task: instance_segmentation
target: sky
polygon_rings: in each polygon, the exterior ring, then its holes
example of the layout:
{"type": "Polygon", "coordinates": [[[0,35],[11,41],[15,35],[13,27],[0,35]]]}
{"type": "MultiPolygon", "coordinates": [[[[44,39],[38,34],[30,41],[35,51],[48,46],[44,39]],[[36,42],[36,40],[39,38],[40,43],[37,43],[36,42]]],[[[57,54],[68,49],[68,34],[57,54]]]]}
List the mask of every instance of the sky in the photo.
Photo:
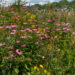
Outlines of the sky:
{"type": "MultiPolygon", "coordinates": [[[[50,2],[50,3],[55,2],[59,2],[61,0],[26,0],[28,6],[29,4],[32,5],[37,4],[41,4],[42,5],[47,3],[50,2]]],[[[15,0],[0,0],[0,4],[5,5],[3,6],[7,6],[15,2],[15,0]]],[[[26,1],[24,0],[23,0],[21,1],[26,1]]],[[[72,0],[68,0],[70,1],[72,0]]]]}

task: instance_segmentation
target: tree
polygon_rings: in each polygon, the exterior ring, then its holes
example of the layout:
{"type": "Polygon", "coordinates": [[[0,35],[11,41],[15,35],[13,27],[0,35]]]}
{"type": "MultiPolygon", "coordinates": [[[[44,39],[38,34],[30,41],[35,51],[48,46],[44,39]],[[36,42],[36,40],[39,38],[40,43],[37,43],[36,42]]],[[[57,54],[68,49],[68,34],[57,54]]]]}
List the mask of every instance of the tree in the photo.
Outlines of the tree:
{"type": "Polygon", "coordinates": [[[61,0],[59,3],[61,7],[61,8],[65,8],[66,7],[67,8],[69,3],[68,0],[61,0]]]}
{"type": "Polygon", "coordinates": [[[16,7],[20,12],[20,7],[25,5],[26,4],[26,0],[15,0],[15,3],[12,5],[16,6],[16,7]]]}
{"type": "Polygon", "coordinates": [[[75,0],[72,0],[71,4],[74,9],[75,9],[75,0]]]}

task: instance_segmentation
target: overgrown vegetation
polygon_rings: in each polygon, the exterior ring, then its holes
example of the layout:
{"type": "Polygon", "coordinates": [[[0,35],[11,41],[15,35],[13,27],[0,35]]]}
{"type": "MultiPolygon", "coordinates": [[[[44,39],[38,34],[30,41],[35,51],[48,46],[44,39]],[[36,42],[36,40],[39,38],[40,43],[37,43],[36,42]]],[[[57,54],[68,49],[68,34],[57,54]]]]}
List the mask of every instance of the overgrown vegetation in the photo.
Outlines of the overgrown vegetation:
{"type": "Polygon", "coordinates": [[[75,75],[75,11],[71,9],[68,9],[68,8],[62,11],[61,9],[52,9],[52,8],[47,6],[46,11],[44,11],[42,7],[42,9],[39,9],[39,7],[32,10],[31,10],[32,8],[20,5],[19,9],[18,6],[14,4],[15,5],[10,6],[6,8],[1,8],[0,13],[0,75],[75,75]]]}

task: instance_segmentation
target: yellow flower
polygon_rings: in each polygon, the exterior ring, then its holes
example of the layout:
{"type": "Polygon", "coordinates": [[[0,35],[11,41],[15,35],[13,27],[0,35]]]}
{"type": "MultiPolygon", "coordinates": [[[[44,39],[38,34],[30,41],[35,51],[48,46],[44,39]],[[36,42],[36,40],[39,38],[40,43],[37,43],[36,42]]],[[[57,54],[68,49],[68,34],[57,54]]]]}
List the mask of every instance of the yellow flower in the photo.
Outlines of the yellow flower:
{"type": "Polygon", "coordinates": [[[39,70],[39,68],[35,68],[37,69],[38,72],[39,70]]]}
{"type": "Polygon", "coordinates": [[[50,72],[48,72],[48,75],[50,75],[50,72]]]}
{"type": "Polygon", "coordinates": [[[38,71],[39,71],[39,68],[35,66],[34,65],[34,69],[38,71]]]}
{"type": "Polygon", "coordinates": [[[38,31],[41,31],[43,29],[39,28],[38,27],[38,31]]]}
{"type": "Polygon", "coordinates": [[[28,19],[28,22],[32,22],[32,19],[28,19]]]}
{"type": "Polygon", "coordinates": [[[44,73],[47,73],[47,70],[44,70],[44,73]]]}
{"type": "Polygon", "coordinates": [[[31,16],[31,13],[27,13],[27,16],[31,16]]]}
{"type": "Polygon", "coordinates": [[[75,37],[72,38],[72,42],[74,45],[75,41],[75,37]]]}
{"type": "Polygon", "coordinates": [[[47,47],[48,50],[52,50],[52,47],[49,43],[47,47]]]}
{"type": "Polygon", "coordinates": [[[75,58],[73,58],[74,59],[75,61],[75,58]]]}
{"type": "Polygon", "coordinates": [[[37,68],[35,65],[34,67],[35,71],[37,68]]]}
{"type": "Polygon", "coordinates": [[[45,64],[48,65],[48,62],[45,64]]]}
{"type": "Polygon", "coordinates": [[[36,17],[36,16],[32,14],[30,17],[31,19],[35,19],[36,17]]]}
{"type": "Polygon", "coordinates": [[[36,26],[32,25],[32,29],[33,28],[36,26]]]}
{"type": "Polygon", "coordinates": [[[44,34],[45,33],[45,29],[43,29],[44,34]]]}
{"type": "Polygon", "coordinates": [[[40,68],[44,68],[43,65],[40,64],[40,68]]]}
{"type": "Polygon", "coordinates": [[[57,39],[58,37],[59,36],[55,36],[54,39],[57,39]]]}

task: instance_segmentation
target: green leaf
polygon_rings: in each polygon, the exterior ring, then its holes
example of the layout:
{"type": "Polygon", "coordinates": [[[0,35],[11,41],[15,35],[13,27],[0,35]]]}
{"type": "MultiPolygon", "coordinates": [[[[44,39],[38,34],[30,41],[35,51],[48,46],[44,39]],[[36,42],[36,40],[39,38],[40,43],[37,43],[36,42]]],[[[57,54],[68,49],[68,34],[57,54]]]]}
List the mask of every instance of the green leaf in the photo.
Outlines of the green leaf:
{"type": "Polygon", "coordinates": [[[18,75],[19,70],[16,68],[14,70],[18,75]]]}
{"type": "Polygon", "coordinates": [[[10,72],[8,72],[8,75],[10,75],[10,72]]]}
{"type": "Polygon", "coordinates": [[[23,75],[26,75],[24,72],[23,75]]]}
{"type": "Polygon", "coordinates": [[[25,63],[25,67],[28,71],[30,69],[28,67],[25,63]]]}

